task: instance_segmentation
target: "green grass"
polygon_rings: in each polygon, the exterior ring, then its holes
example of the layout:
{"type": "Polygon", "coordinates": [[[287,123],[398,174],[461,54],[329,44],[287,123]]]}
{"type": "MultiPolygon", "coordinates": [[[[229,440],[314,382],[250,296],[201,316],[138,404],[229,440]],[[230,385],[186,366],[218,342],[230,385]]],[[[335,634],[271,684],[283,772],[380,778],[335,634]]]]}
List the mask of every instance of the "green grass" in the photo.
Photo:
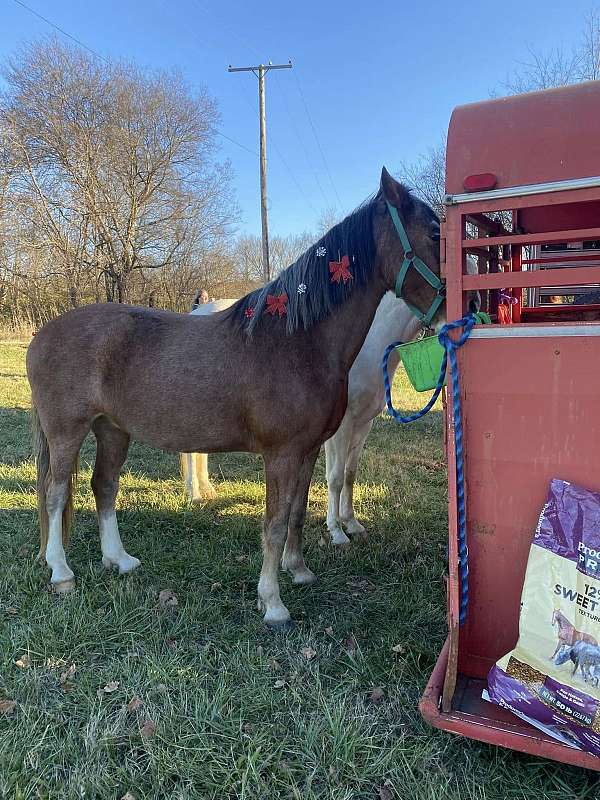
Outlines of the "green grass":
{"type": "MultiPolygon", "coordinates": [[[[34,562],[37,545],[33,466],[29,454],[29,393],[24,368],[25,344],[5,343],[0,348],[0,698],[17,701],[13,715],[0,714],[0,796],[4,798],[119,798],[129,791],[134,798],[248,798],[305,798],[414,800],[596,797],[596,775],[435,731],[418,716],[417,703],[445,637],[446,489],[439,410],[415,425],[401,428],[383,417],[377,420],[362,462],[356,495],[359,515],[371,532],[371,540],[342,552],[332,549],[323,537],[326,496],[321,458],[312,485],[306,534],[307,562],[321,579],[313,588],[296,588],[282,575],[282,596],[299,624],[292,634],[276,635],[266,631],[254,606],[261,559],[259,531],[264,497],[261,461],[238,453],[211,458],[211,470],[219,491],[218,501],[194,508],[184,498],[176,457],[133,444],[123,477],[117,509],[126,549],[142,559],[142,569],[124,579],[102,569],[89,480],[94,447],[86,441],[76,502],[76,528],[68,556],[78,580],[78,590],[62,600],[48,593],[47,568],[34,562]],[[163,588],[177,593],[178,607],[161,609],[157,596],[163,588]],[[385,691],[380,703],[369,700],[374,686],[385,691]],[[66,683],[60,677],[72,663],[77,671],[66,683]],[[143,704],[131,713],[126,704],[137,696],[143,704]],[[156,725],[154,735],[144,736],[147,719],[156,725]],[[100,691],[112,681],[120,684],[111,694],[100,691]],[[309,646],[317,653],[310,661],[301,652],[309,646]],[[24,654],[30,661],[23,669],[14,663],[24,654]],[[402,655],[391,651],[396,643],[405,646],[402,655]]],[[[422,402],[398,375],[395,393],[402,408],[415,410],[422,402]]]]}

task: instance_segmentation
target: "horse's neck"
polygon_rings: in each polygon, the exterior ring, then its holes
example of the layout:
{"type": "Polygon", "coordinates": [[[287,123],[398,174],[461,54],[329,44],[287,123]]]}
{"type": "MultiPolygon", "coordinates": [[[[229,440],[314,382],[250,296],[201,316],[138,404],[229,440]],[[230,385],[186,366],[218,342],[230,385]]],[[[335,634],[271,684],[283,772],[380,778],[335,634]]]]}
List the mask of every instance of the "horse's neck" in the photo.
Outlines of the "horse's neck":
{"type": "Polygon", "coordinates": [[[369,283],[354,289],[346,301],[333,310],[331,314],[312,328],[314,349],[322,352],[325,348],[330,361],[339,367],[342,373],[348,373],[366,338],[381,300],[387,288],[375,268],[369,283]]]}

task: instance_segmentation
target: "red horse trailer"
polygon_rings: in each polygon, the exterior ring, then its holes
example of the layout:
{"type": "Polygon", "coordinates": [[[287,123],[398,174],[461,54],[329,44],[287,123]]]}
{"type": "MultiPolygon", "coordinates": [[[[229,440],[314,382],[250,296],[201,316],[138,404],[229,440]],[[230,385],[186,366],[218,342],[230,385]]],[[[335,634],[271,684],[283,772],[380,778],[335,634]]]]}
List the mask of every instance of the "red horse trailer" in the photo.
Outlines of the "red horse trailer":
{"type": "Polygon", "coordinates": [[[466,623],[459,627],[459,587],[453,414],[449,403],[445,418],[449,474],[449,527],[448,636],[420,703],[421,713],[433,726],[482,741],[598,770],[600,759],[557,742],[504,709],[480,699],[491,665],[516,645],[520,600],[531,539],[552,478],[558,477],[600,492],[600,304],[530,303],[534,289],[557,287],[557,296],[568,300],[563,287],[590,287],[590,298],[600,281],[600,81],[578,85],[463,106],[453,111],[448,134],[446,178],[446,218],[442,233],[442,265],[447,282],[447,319],[458,319],[467,311],[467,293],[477,289],[495,324],[476,327],[458,355],[463,421],[469,567],[469,602],[466,623]],[[476,255],[480,274],[467,275],[466,255],[476,255]],[[567,245],[581,243],[574,253],[567,245]]]}

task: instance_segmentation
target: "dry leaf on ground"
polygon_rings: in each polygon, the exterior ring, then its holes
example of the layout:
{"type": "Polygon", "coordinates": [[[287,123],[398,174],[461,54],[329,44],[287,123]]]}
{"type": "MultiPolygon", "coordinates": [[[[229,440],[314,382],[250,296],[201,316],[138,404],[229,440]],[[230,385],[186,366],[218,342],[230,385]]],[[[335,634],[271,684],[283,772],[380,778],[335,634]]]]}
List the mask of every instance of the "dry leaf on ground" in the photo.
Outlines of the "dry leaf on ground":
{"type": "Polygon", "coordinates": [[[143,723],[140,729],[141,736],[145,738],[149,738],[153,736],[156,732],[156,724],[152,720],[148,719],[143,723]]]}
{"type": "Polygon", "coordinates": [[[278,688],[276,689],[283,688],[285,685],[285,680],[281,679],[277,679],[274,684],[274,688],[278,688]]]}
{"type": "Polygon", "coordinates": [[[308,660],[312,660],[317,654],[315,650],[312,647],[309,646],[302,648],[300,652],[301,652],[302,656],[308,660]]]}
{"type": "Polygon", "coordinates": [[[405,651],[405,646],[401,644],[397,644],[391,648],[394,653],[399,654],[403,654],[405,651]]]}
{"type": "Polygon", "coordinates": [[[26,654],[22,654],[24,655],[21,655],[19,659],[18,659],[14,662],[16,666],[22,669],[28,668],[30,664],[30,660],[28,655],[26,654]]]}
{"type": "Polygon", "coordinates": [[[0,700],[0,714],[6,715],[10,715],[15,711],[17,703],[13,700],[0,700]]]}
{"type": "Polygon", "coordinates": [[[346,651],[350,654],[354,654],[358,648],[358,643],[354,635],[352,634],[346,638],[344,645],[346,651]]]}
{"type": "Polygon", "coordinates": [[[132,793],[128,791],[126,794],[122,796],[121,800],[136,800],[136,797],[132,793]]]}
{"type": "Polygon", "coordinates": [[[108,683],[103,687],[102,692],[105,693],[109,694],[114,692],[118,689],[120,685],[120,681],[112,681],[108,683]]]}
{"type": "Polygon", "coordinates": [[[71,664],[67,669],[67,670],[62,673],[60,677],[60,682],[65,683],[71,679],[75,675],[76,669],[76,664],[71,664]]]}
{"type": "Polygon", "coordinates": [[[127,703],[127,709],[129,713],[133,713],[137,711],[141,706],[142,708],[143,703],[139,697],[135,696],[127,703]]]}
{"type": "Polygon", "coordinates": [[[178,601],[177,597],[173,591],[169,590],[162,590],[159,594],[158,598],[160,606],[163,608],[172,608],[178,606],[178,601]]]}
{"type": "Polygon", "coordinates": [[[324,629],[324,633],[329,636],[333,636],[334,632],[333,627],[329,626],[324,629]]]}

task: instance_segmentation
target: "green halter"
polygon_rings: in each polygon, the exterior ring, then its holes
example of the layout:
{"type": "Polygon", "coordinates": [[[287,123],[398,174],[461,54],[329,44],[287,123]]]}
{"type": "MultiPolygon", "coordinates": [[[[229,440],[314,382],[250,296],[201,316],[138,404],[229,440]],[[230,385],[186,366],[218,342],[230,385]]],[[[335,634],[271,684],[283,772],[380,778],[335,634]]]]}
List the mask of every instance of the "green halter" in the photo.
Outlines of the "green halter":
{"type": "Polygon", "coordinates": [[[393,205],[386,201],[389,212],[400,239],[404,252],[404,260],[396,278],[395,293],[397,297],[402,298],[412,313],[425,327],[429,327],[433,318],[445,299],[446,288],[441,279],[434,273],[427,266],[412,250],[408,237],[397,210],[393,205]],[[426,313],[423,313],[417,308],[402,297],[403,285],[410,266],[415,268],[421,276],[437,293],[426,313]]]}

